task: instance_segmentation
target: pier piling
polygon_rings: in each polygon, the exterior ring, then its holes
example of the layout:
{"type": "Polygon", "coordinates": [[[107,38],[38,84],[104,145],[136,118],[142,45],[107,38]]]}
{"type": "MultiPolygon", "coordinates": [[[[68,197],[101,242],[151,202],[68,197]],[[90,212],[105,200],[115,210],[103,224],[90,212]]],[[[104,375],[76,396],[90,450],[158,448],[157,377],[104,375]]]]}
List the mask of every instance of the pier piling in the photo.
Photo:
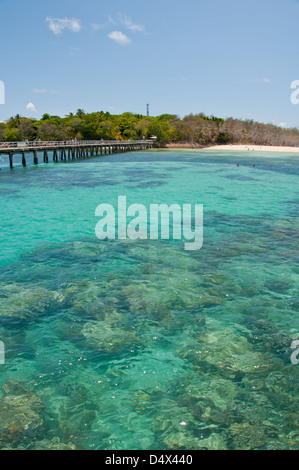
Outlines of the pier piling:
{"type": "Polygon", "coordinates": [[[26,153],[33,153],[33,161],[34,165],[39,165],[39,152],[43,154],[43,163],[49,163],[49,156],[48,152],[52,152],[53,158],[53,162],[58,163],[58,161],[65,162],[68,160],[72,160],[95,157],[134,151],[138,150],[153,149],[153,143],[151,140],[135,141],[74,141],[54,142],[49,141],[39,142],[0,142],[0,156],[4,154],[8,155],[10,168],[14,169],[14,154],[21,154],[23,167],[27,167],[26,157],[26,153]]]}

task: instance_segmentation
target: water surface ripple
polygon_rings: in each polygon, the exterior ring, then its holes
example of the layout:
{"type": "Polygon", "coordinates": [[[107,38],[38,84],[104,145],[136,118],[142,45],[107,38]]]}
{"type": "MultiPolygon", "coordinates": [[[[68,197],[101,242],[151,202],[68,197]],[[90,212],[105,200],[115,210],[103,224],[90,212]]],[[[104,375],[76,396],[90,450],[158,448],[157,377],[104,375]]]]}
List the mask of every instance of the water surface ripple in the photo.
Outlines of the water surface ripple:
{"type": "Polygon", "coordinates": [[[0,339],[5,343],[6,365],[0,365],[0,449],[166,449],[299,449],[298,403],[299,367],[291,363],[291,343],[299,338],[298,306],[298,156],[284,154],[195,151],[189,150],[130,153],[71,163],[0,171],[1,235],[0,272],[0,339]],[[126,195],[129,203],[204,204],[204,243],[201,250],[185,252],[183,242],[178,240],[100,241],[95,237],[95,209],[102,201],[116,205],[119,195],[126,195]]]}

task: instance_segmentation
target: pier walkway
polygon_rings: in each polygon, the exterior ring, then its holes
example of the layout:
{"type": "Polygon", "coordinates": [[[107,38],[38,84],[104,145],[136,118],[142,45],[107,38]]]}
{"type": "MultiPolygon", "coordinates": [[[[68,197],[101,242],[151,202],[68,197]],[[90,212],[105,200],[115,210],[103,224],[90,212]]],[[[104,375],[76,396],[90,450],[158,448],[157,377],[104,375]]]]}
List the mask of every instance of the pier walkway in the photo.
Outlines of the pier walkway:
{"type": "Polygon", "coordinates": [[[139,151],[153,148],[153,140],[129,141],[80,141],[75,139],[70,141],[45,141],[23,142],[0,142],[0,155],[4,154],[9,156],[9,162],[10,168],[14,168],[14,155],[18,154],[22,154],[22,164],[25,168],[27,164],[26,157],[28,153],[33,153],[33,161],[36,166],[39,162],[39,154],[42,153],[43,163],[48,163],[51,156],[54,162],[72,160],[95,157],[109,154],[113,154],[132,151],[139,151]]]}

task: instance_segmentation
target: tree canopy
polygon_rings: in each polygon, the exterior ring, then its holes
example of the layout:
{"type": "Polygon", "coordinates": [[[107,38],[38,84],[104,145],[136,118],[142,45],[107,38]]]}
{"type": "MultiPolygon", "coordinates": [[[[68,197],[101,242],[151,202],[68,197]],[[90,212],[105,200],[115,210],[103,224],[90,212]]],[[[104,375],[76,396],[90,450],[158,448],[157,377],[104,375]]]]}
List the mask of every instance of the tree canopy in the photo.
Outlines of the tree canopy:
{"type": "Polygon", "coordinates": [[[214,116],[207,116],[203,113],[188,115],[182,118],[171,114],[165,114],[155,117],[127,112],[120,115],[112,115],[108,112],[101,111],[87,113],[82,109],[78,109],[76,113],[70,113],[64,117],[57,116],[46,113],[39,120],[22,117],[18,114],[0,125],[0,141],[20,141],[37,139],[46,140],[69,140],[75,138],[79,140],[137,140],[145,138],[157,137],[158,142],[164,143],[175,142],[187,142],[198,143],[202,145],[236,143],[266,145],[299,145],[299,130],[295,128],[284,128],[268,124],[259,123],[252,120],[242,120],[231,118],[225,119],[214,116]]]}

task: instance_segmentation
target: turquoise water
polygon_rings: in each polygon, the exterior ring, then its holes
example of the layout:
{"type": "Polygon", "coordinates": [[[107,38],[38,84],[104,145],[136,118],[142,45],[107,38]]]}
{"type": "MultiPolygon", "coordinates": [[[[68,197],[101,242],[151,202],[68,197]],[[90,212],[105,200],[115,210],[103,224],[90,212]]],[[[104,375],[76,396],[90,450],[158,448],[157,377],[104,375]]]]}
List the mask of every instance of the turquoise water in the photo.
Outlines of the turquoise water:
{"type": "Polygon", "coordinates": [[[0,339],[5,343],[6,363],[0,366],[0,448],[19,449],[171,449],[299,449],[298,394],[299,365],[291,364],[291,342],[299,338],[298,303],[298,156],[270,153],[191,151],[155,151],[123,154],[77,162],[0,171],[1,235],[0,270],[0,339]],[[103,201],[117,207],[117,197],[126,194],[128,204],[187,203],[204,205],[204,242],[201,251],[185,251],[183,240],[122,240],[100,241],[95,237],[95,208],[103,201]]]}

